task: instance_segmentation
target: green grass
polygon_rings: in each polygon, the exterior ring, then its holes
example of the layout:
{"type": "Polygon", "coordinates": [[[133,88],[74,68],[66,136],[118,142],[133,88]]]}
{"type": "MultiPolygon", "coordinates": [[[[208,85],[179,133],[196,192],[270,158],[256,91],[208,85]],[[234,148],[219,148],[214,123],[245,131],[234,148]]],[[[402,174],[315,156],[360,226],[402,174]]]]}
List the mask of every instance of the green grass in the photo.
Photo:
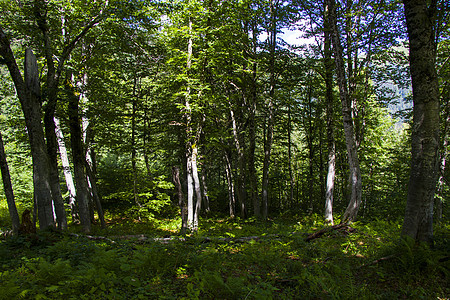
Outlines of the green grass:
{"type": "Polygon", "coordinates": [[[448,284],[449,267],[448,256],[448,238],[450,231],[448,226],[440,225],[436,230],[436,246],[432,248],[398,241],[400,224],[377,221],[368,223],[358,222],[352,225],[357,230],[353,234],[331,233],[310,242],[305,241],[306,235],[324,227],[320,216],[277,218],[264,223],[253,219],[214,219],[201,220],[199,234],[187,237],[183,240],[175,239],[166,245],[152,240],[120,239],[124,235],[144,234],[150,237],[177,236],[178,220],[157,220],[140,222],[108,216],[109,227],[105,229],[94,226],[92,234],[108,237],[112,240],[90,240],[84,237],[48,232],[34,236],[9,238],[0,241],[0,299],[254,299],[442,299],[450,296],[448,284]],[[393,258],[373,264],[374,260],[393,254],[393,258]],[[239,237],[257,236],[260,238],[243,241],[239,237]]]}

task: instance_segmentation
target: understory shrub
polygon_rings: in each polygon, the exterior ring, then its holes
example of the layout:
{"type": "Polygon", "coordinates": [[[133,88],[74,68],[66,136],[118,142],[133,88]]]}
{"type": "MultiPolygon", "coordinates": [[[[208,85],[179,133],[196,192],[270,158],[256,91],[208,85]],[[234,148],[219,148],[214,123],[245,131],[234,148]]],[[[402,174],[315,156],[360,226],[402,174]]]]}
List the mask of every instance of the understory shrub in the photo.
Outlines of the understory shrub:
{"type": "MultiPolygon", "coordinates": [[[[447,245],[442,240],[449,231],[443,230],[438,234],[435,247],[393,242],[392,235],[393,229],[384,229],[383,222],[353,223],[355,230],[350,233],[331,233],[307,242],[305,237],[325,226],[309,217],[300,227],[297,219],[289,225],[286,221],[263,224],[257,221],[231,220],[223,221],[213,228],[214,224],[210,223],[202,233],[209,235],[186,236],[172,239],[165,244],[157,241],[132,239],[124,240],[117,236],[116,228],[101,231],[107,238],[92,240],[85,237],[50,232],[31,236],[21,236],[0,240],[0,299],[300,299],[380,299],[445,297],[450,292],[445,281],[449,274],[447,245]],[[385,256],[393,256],[389,259],[376,261],[385,256]]],[[[152,221],[147,228],[147,235],[155,236],[158,232],[152,221]]],[[[126,224],[122,228],[123,232],[137,229],[126,224]]],[[[138,229],[145,230],[143,222],[138,229]]]]}

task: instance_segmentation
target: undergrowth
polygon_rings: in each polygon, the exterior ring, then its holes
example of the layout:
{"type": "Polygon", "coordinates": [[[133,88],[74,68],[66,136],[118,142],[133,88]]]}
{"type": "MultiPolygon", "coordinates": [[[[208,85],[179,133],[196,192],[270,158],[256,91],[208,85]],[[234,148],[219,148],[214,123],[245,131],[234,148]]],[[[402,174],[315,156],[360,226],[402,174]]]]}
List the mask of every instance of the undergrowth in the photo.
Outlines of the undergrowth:
{"type": "Polygon", "coordinates": [[[94,227],[93,234],[109,238],[101,240],[91,240],[85,237],[55,232],[46,232],[31,236],[11,237],[0,241],[0,299],[352,299],[446,299],[450,294],[447,279],[449,274],[448,237],[450,232],[448,226],[441,225],[436,231],[436,239],[434,248],[398,240],[400,227],[398,223],[379,221],[352,224],[353,232],[331,232],[309,242],[304,241],[307,235],[325,227],[319,216],[282,218],[263,223],[253,219],[244,220],[232,219],[201,220],[199,234],[173,239],[166,244],[150,239],[143,241],[129,236],[140,233],[150,237],[177,236],[175,220],[163,220],[148,222],[136,222],[128,220],[109,220],[109,227],[105,229],[94,227]]]}

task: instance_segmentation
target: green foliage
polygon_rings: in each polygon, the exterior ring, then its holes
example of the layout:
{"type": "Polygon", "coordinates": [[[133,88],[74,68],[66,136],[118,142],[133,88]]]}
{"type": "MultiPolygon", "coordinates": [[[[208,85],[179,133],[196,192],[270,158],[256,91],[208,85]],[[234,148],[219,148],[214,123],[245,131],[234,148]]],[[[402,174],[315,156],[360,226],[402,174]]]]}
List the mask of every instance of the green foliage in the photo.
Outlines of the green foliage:
{"type": "Polygon", "coordinates": [[[415,241],[408,237],[404,237],[398,241],[398,243],[389,251],[392,251],[393,258],[382,267],[386,270],[394,275],[401,276],[406,281],[412,281],[423,280],[423,278],[439,280],[440,276],[448,277],[450,274],[450,264],[448,261],[448,249],[437,248],[431,249],[429,245],[423,243],[417,244],[415,241]]]}
{"type": "Polygon", "coordinates": [[[153,193],[144,193],[136,195],[138,196],[139,205],[135,205],[127,211],[127,215],[134,218],[144,217],[148,219],[152,219],[163,214],[169,215],[174,213],[174,211],[171,207],[171,203],[170,198],[167,194],[163,193],[157,193],[157,195],[153,195],[153,193]]]}
{"type": "Polygon", "coordinates": [[[176,209],[171,203],[170,193],[173,189],[173,184],[167,181],[165,176],[161,176],[150,178],[145,174],[139,173],[137,177],[136,188],[137,188],[135,196],[133,186],[124,181],[124,177],[132,181],[133,175],[131,170],[129,157],[125,155],[115,155],[110,153],[103,158],[99,164],[99,180],[98,184],[102,194],[103,205],[107,210],[120,211],[128,218],[142,218],[150,220],[156,217],[167,216],[172,216],[176,213],[176,209]]]}
{"type": "MultiPolygon", "coordinates": [[[[3,136],[6,155],[11,178],[14,190],[15,199],[17,203],[22,203],[30,208],[32,204],[33,193],[32,178],[32,169],[31,158],[29,154],[29,146],[27,140],[27,134],[25,130],[25,124],[18,100],[15,96],[14,86],[9,78],[6,66],[0,65],[0,81],[4,83],[0,88],[0,130],[3,136]]],[[[3,185],[0,191],[0,198],[4,196],[3,185]]]]}
{"type": "MultiPolygon", "coordinates": [[[[1,234],[6,231],[11,230],[12,225],[11,224],[11,220],[10,216],[6,199],[1,196],[0,197],[0,234],[1,234]]],[[[28,207],[28,203],[26,206],[19,202],[20,203],[16,203],[19,215],[28,207]]]]}

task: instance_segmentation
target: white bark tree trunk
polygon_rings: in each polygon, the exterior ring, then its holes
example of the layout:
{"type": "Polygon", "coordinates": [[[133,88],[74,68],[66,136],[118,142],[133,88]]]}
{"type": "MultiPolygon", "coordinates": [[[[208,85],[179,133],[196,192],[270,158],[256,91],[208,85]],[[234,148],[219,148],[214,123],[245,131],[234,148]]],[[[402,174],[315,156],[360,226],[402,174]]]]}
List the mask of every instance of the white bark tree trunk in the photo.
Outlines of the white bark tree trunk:
{"type": "Polygon", "coordinates": [[[225,164],[226,164],[225,168],[227,183],[228,190],[229,204],[229,213],[231,218],[235,218],[235,203],[236,203],[233,179],[231,160],[228,153],[226,151],[224,155],[225,164]]]}
{"type": "Polygon", "coordinates": [[[62,163],[63,171],[65,178],[66,184],[69,194],[69,206],[71,210],[72,222],[75,222],[75,220],[78,220],[78,216],[76,212],[76,192],[71,169],[68,157],[67,150],[64,139],[64,136],[60,126],[60,122],[58,118],[54,118],[55,125],[55,129],[59,148],[60,158],[62,163]]]}
{"type": "Polygon", "coordinates": [[[198,174],[197,160],[198,154],[198,150],[196,146],[194,144],[192,151],[192,157],[191,161],[192,167],[192,175],[195,193],[196,199],[196,201],[194,213],[194,221],[193,225],[194,231],[198,231],[198,227],[199,215],[201,211],[201,206],[202,198],[200,182],[198,174]]]}
{"type": "Polygon", "coordinates": [[[352,116],[351,100],[349,96],[346,76],[339,30],[337,26],[337,20],[335,6],[335,0],[327,0],[327,4],[329,12],[329,20],[331,29],[332,41],[335,57],[336,70],[342,107],[342,112],[346,145],[350,174],[351,196],[349,203],[343,217],[343,222],[347,222],[355,220],[361,203],[362,193],[362,182],[357,149],[356,140],[352,116]]]}
{"type": "Polygon", "coordinates": [[[326,99],[327,134],[328,150],[328,168],[326,184],[325,205],[325,221],[334,226],[333,213],[333,198],[335,178],[336,152],[334,134],[334,113],[333,104],[334,100],[333,89],[333,64],[331,44],[332,43],[331,36],[331,27],[327,7],[325,4],[324,15],[324,51],[325,81],[326,91],[325,95],[326,99]]]}
{"type": "MultiPolygon", "coordinates": [[[[187,83],[186,91],[185,108],[186,130],[186,153],[187,163],[186,167],[187,177],[187,202],[188,218],[187,216],[189,230],[196,231],[198,227],[198,215],[196,212],[196,206],[194,200],[195,187],[194,168],[196,172],[196,152],[196,142],[192,132],[192,111],[190,103],[191,91],[191,87],[189,83],[187,83]]],[[[189,29],[188,34],[189,34],[187,54],[187,63],[186,67],[188,75],[191,68],[193,51],[192,28],[192,22],[189,18],[189,29]]],[[[201,201],[201,198],[196,200],[201,201]]]]}

